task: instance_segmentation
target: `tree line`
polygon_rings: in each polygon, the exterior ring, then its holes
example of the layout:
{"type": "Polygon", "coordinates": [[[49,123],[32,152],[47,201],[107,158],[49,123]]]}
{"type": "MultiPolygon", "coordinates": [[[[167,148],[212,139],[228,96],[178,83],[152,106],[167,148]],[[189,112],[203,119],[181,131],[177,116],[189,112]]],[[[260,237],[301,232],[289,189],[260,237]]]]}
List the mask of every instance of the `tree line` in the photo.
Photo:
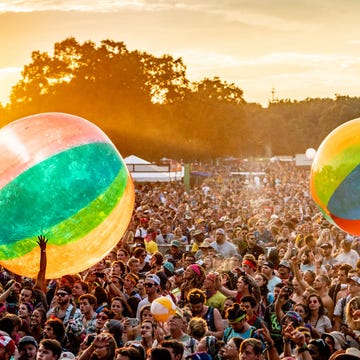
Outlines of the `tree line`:
{"type": "Polygon", "coordinates": [[[267,108],[254,103],[246,103],[241,88],[218,78],[205,78],[197,82],[191,82],[186,76],[186,67],[182,59],[167,54],[159,57],[138,50],[129,51],[123,42],[104,40],[98,45],[91,41],[80,43],[73,37],[54,44],[53,53],[33,51],[30,63],[24,66],[20,80],[12,89],[8,106],[0,106],[0,126],[25,116],[52,111],[69,113],[86,118],[99,126],[113,141],[123,156],[134,154],[150,160],[158,160],[163,157],[181,159],[185,161],[204,160],[230,156],[238,157],[288,155],[305,152],[308,147],[318,147],[326,135],[341,123],[360,116],[360,97],[338,96],[333,99],[309,98],[303,101],[282,100],[271,102],[267,108]]]}

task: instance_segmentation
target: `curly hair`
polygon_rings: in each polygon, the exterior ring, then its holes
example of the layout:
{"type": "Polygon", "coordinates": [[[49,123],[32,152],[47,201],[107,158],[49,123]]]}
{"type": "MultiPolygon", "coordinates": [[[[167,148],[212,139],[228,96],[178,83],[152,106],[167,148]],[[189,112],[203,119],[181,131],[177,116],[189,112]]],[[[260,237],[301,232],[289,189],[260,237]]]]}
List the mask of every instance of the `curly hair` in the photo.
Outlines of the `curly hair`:
{"type": "Polygon", "coordinates": [[[188,293],[187,297],[187,301],[191,304],[198,304],[200,303],[205,304],[206,300],[206,293],[198,288],[194,288],[188,293]]]}

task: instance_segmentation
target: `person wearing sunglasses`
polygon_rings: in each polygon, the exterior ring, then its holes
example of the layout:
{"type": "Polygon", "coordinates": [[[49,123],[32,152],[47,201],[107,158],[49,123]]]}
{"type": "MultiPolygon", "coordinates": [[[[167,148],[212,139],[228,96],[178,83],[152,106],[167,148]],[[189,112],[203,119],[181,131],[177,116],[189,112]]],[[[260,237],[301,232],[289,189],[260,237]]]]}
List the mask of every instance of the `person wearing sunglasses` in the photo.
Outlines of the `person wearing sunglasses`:
{"type": "Polygon", "coordinates": [[[63,286],[58,289],[56,293],[56,305],[50,309],[47,313],[47,317],[48,319],[53,316],[62,320],[65,327],[67,327],[69,323],[73,331],[81,333],[83,329],[82,324],[82,315],[80,309],[77,309],[73,303],[72,305],[72,289],[68,286],[63,286]]]}
{"type": "Polygon", "coordinates": [[[160,284],[160,278],[155,274],[150,274],[146,276],[144,284],[145,292],[147,296],[142,300],[139,303],[137,309],[136,318],[140,320],[140,310],[141,310],[143,306],[150,304],[161,295],[160,284]]]}
{"type": "Polygon", "coordinates": [[[322,299],[319,295],[315,294],[311,294],[308,298],[307,303],[308,301],[308,308],[307,315],[304,322],[310,323],[313,328],[321,335],[324,333],[328,333],[332,331],[332,326],[331,322],[329,318],[326,314],[324,305],[323,304],[322,299]]]}
{"type": "Polygon", "coordinates": [[[84,330],[82,319],[82,314],[80,310],[72,303],[72,289],[68,286],[62,286],[57,289],[56,295],[56,305],[49,310],[47,314],[47,318],[54,317],[61,319],[66,330],[66,337],[68,340],[66,345],[69,350],[76,353],[80,344],[80,337],[84,330]]]}
{"type": "Polygon", "coordinates": [[[107,321],[114,318],[115,316],[114,312],[105,308],[102,311],[97,314],[95,324],[96,329],[96,333],[100,333],[102,330],[104,326],[107,321]]]}

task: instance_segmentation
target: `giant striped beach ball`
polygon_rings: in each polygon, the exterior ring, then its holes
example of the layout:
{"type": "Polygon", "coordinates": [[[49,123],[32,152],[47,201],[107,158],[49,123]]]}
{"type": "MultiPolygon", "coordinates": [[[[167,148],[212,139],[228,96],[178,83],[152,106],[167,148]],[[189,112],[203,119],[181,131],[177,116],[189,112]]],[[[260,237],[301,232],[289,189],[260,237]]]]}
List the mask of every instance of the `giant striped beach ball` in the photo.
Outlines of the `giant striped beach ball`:
{"type": "Polygon", "coordinates": [[[360,118],[346,122],[335,129],[323,140],[318,150],[312,164],[310,180],[310,184],[311,194],[313,199],[328,220],[350,234],[356,235],[360,235],[360,118]]]}
{"type": "Polygon", "coordinates": [[[62,113],[45,113],[27,117],[13,122],[0,129],[0,264],[14,273],[33,278],[38,275],[40,259],[40,249],[36,242],[38,235],[44,235],[48,240],[46,278],[58,278],[65,274],[72,274],[85,270],[99,261],[115,246],[125,232],[131,218],[134,202],[134,190],[132,180],[121,156],[106,134],[92,123],[80,117],[62,113]]]}

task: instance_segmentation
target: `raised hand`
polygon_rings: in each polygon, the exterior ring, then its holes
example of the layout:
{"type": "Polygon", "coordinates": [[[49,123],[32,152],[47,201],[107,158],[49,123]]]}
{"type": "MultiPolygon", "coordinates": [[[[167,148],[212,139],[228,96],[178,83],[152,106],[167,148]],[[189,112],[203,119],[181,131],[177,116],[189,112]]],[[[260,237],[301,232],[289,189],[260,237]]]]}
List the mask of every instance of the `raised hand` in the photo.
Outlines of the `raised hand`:
{"type": "Polygon", "coordinates": [[[44,251],[46,250],[46,246],[48,241],[45,236],[41,235],[39,235],[38,238],[37,243],[40,247],[41,250],[44,251]]]}

